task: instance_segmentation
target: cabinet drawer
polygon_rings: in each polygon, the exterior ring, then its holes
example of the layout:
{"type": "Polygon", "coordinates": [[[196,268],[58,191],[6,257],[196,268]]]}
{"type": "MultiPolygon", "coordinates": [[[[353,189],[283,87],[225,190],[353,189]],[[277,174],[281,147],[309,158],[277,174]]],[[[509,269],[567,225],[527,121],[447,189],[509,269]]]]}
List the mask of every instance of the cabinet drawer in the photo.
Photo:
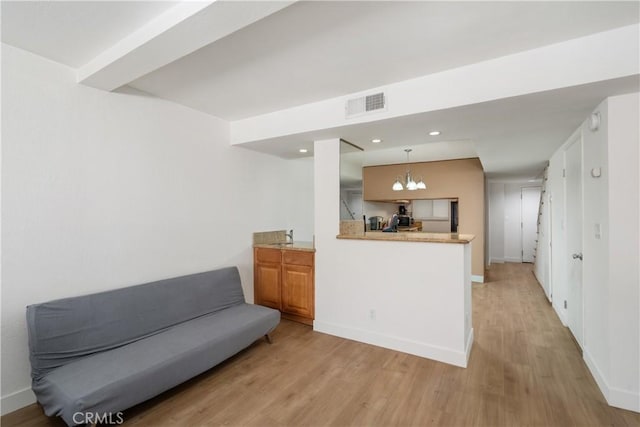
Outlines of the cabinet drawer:
{"type": "Polygon", "coordinates": [[[289,251],[285,250],[283,253],[283,263],[287,264],[309,266],[314,266],[314,252],[296,251],[289,251]]]}
{"type": "Polygon", "coordinates": [[[256,248],[256,252],[255,255],[257,262],[277,263],[281,263],[281,249],[276,249],[256,248]]]}

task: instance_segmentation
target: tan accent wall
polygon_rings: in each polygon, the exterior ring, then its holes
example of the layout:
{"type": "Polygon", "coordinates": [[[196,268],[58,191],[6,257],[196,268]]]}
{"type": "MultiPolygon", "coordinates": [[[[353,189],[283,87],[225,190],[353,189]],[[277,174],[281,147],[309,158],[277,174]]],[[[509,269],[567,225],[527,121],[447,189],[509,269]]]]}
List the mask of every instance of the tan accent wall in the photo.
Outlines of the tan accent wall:
{"type": "Polygon", "coordinates": [[[485,210],[484,183],[484,171],[478,158],[468,159],[402,164],[363,167],[363,198],[367,201],[389,201],[401,199],[405,200],[458,198],[459,204],[459,233],[476,235],[472,245],[472,275],[484,276],[484,214],[485,210]],[[404,191],[393,191],[392,186],[397,176],[403,177],[408,166],[414,178],[422,177],[427,186],[426,190],[404,191]]]}

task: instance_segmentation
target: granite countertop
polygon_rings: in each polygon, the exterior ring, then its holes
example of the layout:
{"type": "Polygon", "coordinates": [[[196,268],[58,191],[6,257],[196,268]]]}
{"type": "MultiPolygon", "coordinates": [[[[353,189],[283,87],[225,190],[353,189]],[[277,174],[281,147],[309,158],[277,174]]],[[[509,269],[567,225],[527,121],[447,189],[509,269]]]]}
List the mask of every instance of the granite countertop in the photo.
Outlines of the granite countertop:
{"type": "Polygon", "coordinates": [[[315,252],[313,242],[299,241],[295,241],[292,243],[287,244],[281,243],[256,243],[252,246],[255,248],[281,249],[286,250],[290,250],[311,252],[315,252]]]}
{"type": "Polygon", "coordinates": [[[471,242],[476,236],[469,234],[447,233],[408,232],[367,232],[363,234],[340,234],[336,236],[339,239],[368,240],[398,241],[419,242],[442,243],[460,243],[465,244],[471,242]]]}

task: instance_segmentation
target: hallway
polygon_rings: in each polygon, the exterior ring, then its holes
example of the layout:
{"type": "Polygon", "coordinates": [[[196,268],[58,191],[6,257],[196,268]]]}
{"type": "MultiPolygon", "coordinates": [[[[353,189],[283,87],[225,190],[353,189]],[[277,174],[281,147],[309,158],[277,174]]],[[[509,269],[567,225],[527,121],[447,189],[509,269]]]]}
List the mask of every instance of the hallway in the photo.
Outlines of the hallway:
{"type": "Polygon", "coordinates": [[[567,328],[563,326],[533,275],[533,264],[504,263],[492,265],[489,271],[489,282],[481,285],[474,284],[473,294],[475,341],[469,368],[478,376],[484,392],[500,396],[504,405],[500,420],[508,425],[526,424],[533,425],[639,425],[640,415],[631,412],[609,407],[584,363],[578,347],[567,328]]]}

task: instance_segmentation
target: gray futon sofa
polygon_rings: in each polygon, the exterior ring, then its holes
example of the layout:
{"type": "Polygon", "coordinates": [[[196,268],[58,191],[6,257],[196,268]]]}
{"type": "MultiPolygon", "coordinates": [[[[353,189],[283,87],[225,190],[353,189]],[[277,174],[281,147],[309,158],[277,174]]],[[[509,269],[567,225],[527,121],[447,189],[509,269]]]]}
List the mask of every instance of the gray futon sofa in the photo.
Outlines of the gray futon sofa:
{"type": "Polygon", "coordinates": [[[81,423],[95,415],[115,414],[157,395],[209,369],[245,348],[274,329],[280,322],[280,311],[245,303],[238,268],[228,268],[180,277],[89,295],[58,300],[26,307],[33,391],[47,416],[60,416],[69,426],[81,423]]]}

